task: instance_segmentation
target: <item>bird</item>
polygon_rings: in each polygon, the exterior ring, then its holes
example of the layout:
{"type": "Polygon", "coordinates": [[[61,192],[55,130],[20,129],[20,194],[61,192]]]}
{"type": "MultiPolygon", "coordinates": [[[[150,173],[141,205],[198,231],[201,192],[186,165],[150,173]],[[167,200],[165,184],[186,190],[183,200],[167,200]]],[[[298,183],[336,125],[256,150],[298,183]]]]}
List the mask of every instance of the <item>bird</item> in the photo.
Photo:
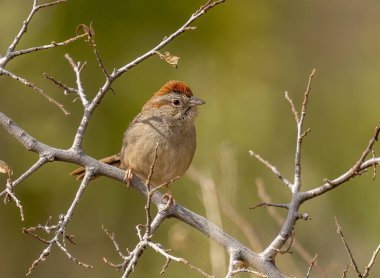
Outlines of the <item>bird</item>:
{"type": "MultiPolygon", "coordinates": [[[[120,153],[101,159],[100,161],[120,168],[126,171],[126,177],[129,186],[133,175],[137,175],[141,179],[146,182],[149,176],[149,185],[153,188],[167,184],[179,177],[183,176],[191,164],[196,148],[196,129],[194,123],[197,114],[198,106],[203,105],[205,102],[201,99],[194,96],[190,87],[183,82],[173,80],[164,84],[143,106],[141,111],[132,121],[129,125],[124,134],[120,153]]],[[[76,176],[79,180],[83,178],[85,173],[84,167],[80,167],[69,174],[76,176]]]]}

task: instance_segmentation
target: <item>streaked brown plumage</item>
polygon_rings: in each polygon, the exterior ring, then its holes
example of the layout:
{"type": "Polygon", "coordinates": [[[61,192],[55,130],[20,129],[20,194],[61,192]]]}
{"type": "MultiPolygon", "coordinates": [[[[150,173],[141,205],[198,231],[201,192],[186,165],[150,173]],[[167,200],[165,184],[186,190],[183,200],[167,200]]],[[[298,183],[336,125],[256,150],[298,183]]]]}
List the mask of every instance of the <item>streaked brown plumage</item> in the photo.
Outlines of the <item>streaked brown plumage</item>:
{"type": "MultiPolygon", "coordinates": [[[[128,170],[145,181],[148,177],[152,163],[154,158],[156,145],[158,144],[157,157],[151,181],[153,187],[166,183],[179,176],[183,176],[190,165],[193,158],[196,146],[196,133],[194,123],[195,118],[197,114],[197,106],[204,104],[204,101],[193,96],[191,89],[184,83],[180,81],[169,81],[145,103],[141,111],[133,120],[125,132],[120,154],[104,158],[100,161],[128,170]]],[[[70,173],[81,179],[84,175],[84,168],[80,168],[70,173]]]]}

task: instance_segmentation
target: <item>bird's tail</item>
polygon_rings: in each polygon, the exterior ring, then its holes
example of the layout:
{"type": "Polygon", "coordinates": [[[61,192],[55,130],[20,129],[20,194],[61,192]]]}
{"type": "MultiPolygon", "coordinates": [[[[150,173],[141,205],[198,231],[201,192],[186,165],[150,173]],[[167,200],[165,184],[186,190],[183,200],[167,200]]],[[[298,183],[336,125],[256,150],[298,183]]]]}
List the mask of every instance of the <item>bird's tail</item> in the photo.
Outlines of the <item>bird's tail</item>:
{"type": "MultiPolygon", "coordinates": [[[[120,154],[116,154],[111,156],[110,156],[99,160],[99,161],[116,167],[120,168],[121,164],[120,159],[120,154]]],[[[70,173],[71,176],[75,176],[77,180],[82,180],[85,174],[85,168],[83,167],[81,167],[76,169],[70,173]]],[[[98,176],[94,176],[93,179],[94,179],[98,176]]]]}

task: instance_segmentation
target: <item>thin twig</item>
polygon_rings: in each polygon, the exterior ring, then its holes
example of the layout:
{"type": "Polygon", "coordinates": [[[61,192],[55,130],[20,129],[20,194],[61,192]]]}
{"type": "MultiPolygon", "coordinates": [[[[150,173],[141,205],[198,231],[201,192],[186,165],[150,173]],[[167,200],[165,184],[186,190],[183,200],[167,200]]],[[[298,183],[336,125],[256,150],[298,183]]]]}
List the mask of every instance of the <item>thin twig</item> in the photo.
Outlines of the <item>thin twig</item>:
{"type": "Polygon", "coordinates": [[[88,99],[83,86],[81,78],[81,73],[84,68],[86,64],[86,62],[80,63],[82,62],[77,62],[76,64],[69,54],[65,54],[65,57],[68,61],[72,67],[74,72],[76,76],[76,80],[77,88],[76,90],[78,95],[81,100],[83,107],[87,107],[89,103],[88,99]]]}
{"type": "Polygon", "coordinates": [[[13,188],[12,186],[11,179],[8,179],[6,185],[6,193],[4,201],[5,200],[13,200],[18,208],[20,213],[21,221],[23,221],[25,220],[23,207],[20,201],[13,192],[13,188]]]}
{"type": "Polygon", "coordinates": [[[63,89],[65,94],[69,93],[73,93],[78,94],[78,90],[75,88],[70,87],[57,80],[53,77],[49,76],[48,74],[44,73],[43,76],[47,79],[53,82],[58,88],[63,89]]]}
{"type": "Polygon", "coordinates": [[[375,262],[376,258],[378,255],[380,251],[380,243],[374,252],[372,256],[370,261],[367,266],[366,266],[362,276],[364,278],[369,276],[369,273],[371,269],[375,262]]]}
{"type": "Polygon", "coordinates": [[[201,269],[193,265],[186,260],[182,258],[174,256],[168,253],[157,244],[149,241],[147,243],[149,247],[151,247],[153,250],[162,255],[166,258],[172,260],[170,261],[175,261],[183,264],[194,270],[195,270],[204,276],[209,278],[213,278],[215,277],[208,274],[201,269]]]}
{"type": "Polygon", "coordinates": [[[354,173],[352,170],[353,168],[349,169],[349,170],[340,176],[332,180],[328,180],[326,179],[324,184],[320,186],[310,190],[303,192],[300,193],[299,196],[300,197],[302,202],[306,202],[305,201],[319,196],[329,191],[346,182],[352,178],[357,176],[359,175],[368,168],[372,167],[375,165],[380,164],[380,157],[375,157],[377,158],[372,158],[365,161],[361,163],[360,167],[354,173]]]}
{"type": "Polygon", "coordinates": [[[292,112],[295,118],[297,125],[299,122],[299,116],[294,104],[287,91],[285,91],[285,97],[286,99],[289,103],[291,107],[292,112]]]}
{"type": "Polygon", "coordinates": [[[288,188],[291,188],[292,186],[291,182],[285,178],[277,168],[264,159],[259,155],[252,151],[249,151],[250,156],[252,156],[262,163],[274,173],[288,188]]]}
{"type": "Polygon", "coordinates": [[[150,210],[152,194],[150,190],[150,184],[152,176],[154,172],[154,168],[157,160],[158,152],[158,148],[159,144],[157,143],[156,142],[153,159],[151,164],[149,174],[147,179],[145,183],[147,191],[147,199],[145,208],[146,214],[146,234],[150,236],[151,234],[151,229],[150,231],[151,225],[151,217],[150,210]]]}
{"type": "MultiPolygon", "coordinates": [[[[70,254],[68,250],[58,241],[62,235],[64,238],[66,228],[73,214],[75,209],[79,203],[81,197],[83,193],[91,179],[93,175],[93,169],[87,169],[84,177],[74,199],[66,213],[62,218],[59,223],[58,229],[55,231],[54,236],[51,240],[47,241],[48,245],[42,252],[38,258],[33,262],[26,275],[29,276],[33,271],[37,265],[46,260],[46,258],[50,253],[53,245],[57,245],[68,257],[71,260],[78,264],[87,268],[92,268],[92,266],[86,264],[81,262],[76,258],[70,254]]],[[[32,235],[41,241],[42,237],[41,239],[35,235],[31,234],[32,235]]]]}
{"type": "Polygon", "coordinates": [[[345,265],[344,269],[343,269],[341,278],[346,278],[347,273],[348,269],[348,265],[345,265]]]}
{"type": "Polygon", "coordinates": [[[248,273],[253,274],[257,277],[266,278],[270,278],[270,277],[262,273],[252,270],[245,268],[239,268],[241,269],[237,269],[233,271],[232,270],[231,277],[232,276],[239,273],[248,273]]]}
{"type": "MultiPolygon", "coordinates": [[[[267,203],[271,203],[272,201],[270,197],[267,193],[265,189],[265,185],[261,179],[257,179],[256,182],[258,197],[263,201],[267,203]]],[[[293,249],[307,262],[308,262],[313,258],[311,254],[295,239],[293,241],[293,249]]],[[[281,227],[284,225],[285,219],[279,214],[277,209],[270,207],[269,206],[267,210],[269,214],[272,218],[273,218],[279,227],[281,227]]]]}
{"type": "MultiPolygon", "coordinates": [[[[376,176],[377,164],[374,164],[373,167],[373,172],[372,179],[375,180],[376,176]]],[[[375,151],[373,148],[371,151],[372,155],[372,159],[374,159],[376,156],[375,151]]]]}
{"type": "Polygon", "coordinates": [[[373,147],[374,144],[378,141],[378,137],[380,132],[380,125],[378,126],[376,126],[375,131],[373,136],[370,140],[366,148],[359,159],[351,169],[352,172],[355,173],[359,170],[363,162],[371,151],[373,147]]]}
{"type": "Polygon", "coordinates": [[[309,95],[311,90],[311,84],[315,73],[315,69],[313,69],[311,74],[310,74],[308,82],[305,93],[304,94],[304,98],[301,109],[301,115],[299,116],[299,120],[297,124],[297,136],[295,156],[295,167],[294,184],[292,189],[294,193],[299,191],[301,187],[301,154],[303,137],[307,134],[307,130],[305,134],[303,131],[303,127],[304,121],[306,114],[307,104],[309,99],[309,95]]]}
{"type": "Polygon", "coordinates": [[[13,191],[14,188],[24,180],[36,171],[41,167],[48,162],[49,162],[49,158],[45,156],[42,155],[34,164],[17,179],[11,183],[9,185],[9,189],[7,188],[3,191],[0,193],[0,197],[2,197],[7,194],[9,190],[13,191]]]}
{"type": "Polygon", "coordinates": [[[81,34],[74,37],[73,37],[61,42],[52,42],[52,43],[40,46],[33,47],[12,52],[10,55],[10,58],[13,58],[22,55],[28,54],[28,53],[40,51],[62,46],[65,46],[86,36],[85,34],[81,34]]]}
{"type": "MultiPolygon", "coordinates": [[[[40,9],[58,4],[67,1],[65,0],[60,0],[40,5],[38,5],[38,1],[34,0],[33,2],[33,6],[26,20],[24,21],[22,26],[19,32],[16,36],[15,38],[8,48],[6,57],[7,57],[11,56],[22,37],[26,32],[31,21],[35,13],[40,9]]],[[[10,60],[9,57],[7,62],[10,60]]]]}
{"type": "Polygon", "coordinates": [[[270,203],[262,202],[264,203],[260,203],[252,207],[249,207],[249,209],[255,209],[259,207],[275,207],[280,208],[289,209],[289,205],[287,204],[278,204],[270,203]]]}
{"type": "Polygon", "coordinates": [[[335,221],[337,228],[337,232],[340,236],[347,252],[348,253],[351,264],[353,265],[356,272],[358,276],[358,277],[362,277],[362,275],[358,267],[351,251],[346,241],[344,236],[340,225],[338,222],[337,218],[335,216],[335,221]]]}
{"type": "Polygon", "coordinates": [[[290,251],[294,241],[295,237],[295,230],[293,229],[290,237],[289,240],[288,246],[284,249],[279,250],[279,253],[282,254],[290,254],[293,252],[291,251],[290,251]]]}
{"type": "Polygon", "coordinates": [[[102,224],[102,229],[106,234],[112,242],[114,245],[116,251],[121,258],[125,259],[126,257],[122,252],[120,247],[115,238],[115,234],[108,231],[108,229],[106,229],[102,224]]]}
{"type": "Polygon", "coordinates": [[[310,262],[308,270],[306,274],[305,278],[308,278],[310,275],[311,270],[315,264],[316,263],[318,254],[317,253],[311,262],[310,262]]]}
{"type": "Polygon", "coordinates": [[[303,121],[303,117],[305,116],[307,103],[308,103],[309,96],[311,89],[312,80],[314,76],[316,69],[314,68],[311,73],[309,77],[309,78],[306,90],[304,95],[304,99],[302,104],[301,115],[300,122],[303,121]]]}
{"type": "Polygon", "coordinates": [[[44,97],[51,103],[55,105],[62,110],[62,111],[66,116],[71,114],[67,111],[62,104],[57,101],[49,96],[44,90],[40,88],[35,84],[13,73],[2,68],[0,68],[0,76],[3,75],[9,76],[10,77],[20,82],[26,86],[32,89],[43,96],[44,97]]]}

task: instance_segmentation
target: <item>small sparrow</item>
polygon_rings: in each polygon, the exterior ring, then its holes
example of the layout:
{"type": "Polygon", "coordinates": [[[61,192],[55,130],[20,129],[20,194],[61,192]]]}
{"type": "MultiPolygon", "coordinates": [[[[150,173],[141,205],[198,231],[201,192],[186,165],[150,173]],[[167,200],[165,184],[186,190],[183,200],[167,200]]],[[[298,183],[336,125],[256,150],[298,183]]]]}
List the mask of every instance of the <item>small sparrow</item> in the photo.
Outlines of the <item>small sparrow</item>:
{"type": "MultiPolygon", "coordinates": [[[[151,170],[156,152],[157,156],[150,181],[150,186],[155,187],[166,184],[179,177],[184,175],[190,165],[193,158],[196,147],[196,133],[194,122],[197,112],[197,106],[204,104],[204,101],[193,96],[191,89],[184,83],[180,81],[169,81],[146,102],[141,111],[133,120],[125,132],[120,154],[115,155],[99,160],[105,163],[113,165],[122,169],[126,170],[126,177],[130,183],[133,173],[146,182],[151,170]]],[[[77,179],[82,179],[86,170],[82,167],[73,171],[71,175],[77,176],[77,179]]]]}

